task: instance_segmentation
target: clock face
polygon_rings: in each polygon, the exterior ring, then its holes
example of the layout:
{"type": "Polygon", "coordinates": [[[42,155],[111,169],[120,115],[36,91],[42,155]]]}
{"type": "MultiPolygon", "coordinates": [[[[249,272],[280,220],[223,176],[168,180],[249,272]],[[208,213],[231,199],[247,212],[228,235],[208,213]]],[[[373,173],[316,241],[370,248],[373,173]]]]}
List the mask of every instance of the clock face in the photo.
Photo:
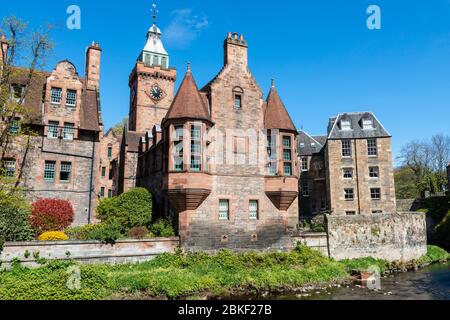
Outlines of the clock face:
{"type": "Polygon", "coordinates": [[[151,98],[155,101],[160,101],[163,97],[164,93],[162,89],[157,85],[154,85],[150,90],[150,94],[151,98]]]}

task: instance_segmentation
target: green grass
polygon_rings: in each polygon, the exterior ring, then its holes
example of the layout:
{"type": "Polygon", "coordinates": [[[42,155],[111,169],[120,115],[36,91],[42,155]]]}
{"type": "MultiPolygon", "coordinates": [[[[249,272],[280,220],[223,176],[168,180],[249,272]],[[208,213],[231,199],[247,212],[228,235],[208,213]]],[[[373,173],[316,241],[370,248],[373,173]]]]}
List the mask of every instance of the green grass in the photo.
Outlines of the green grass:
{"type": "MultiPolygon", "coordinates": [[[[106,299],[110,297],[129,298],[136,297],[187,298],[200,295],[203,291],[219,295],[236,288],[241,288],[251,292],[268,291],[278,289],[289,290],[312,284],[323,284],[348,278],[350,270],[364,270],[373,265],[379,266],[382,271],[386,271],[387,265],[385,261],[368,258],[337,262],[327,258],[317,251],[299,245],[292,253],[233,253],[229,251],[222,251],[216,255],[212,256],[201,253],[193,254],[164,254],[151,261],[140,264],[128,265],[79,265],[81,273],[81,289],[72,291],[65,286],[69,276],[66,270],[75,263],[63,262],[52,262],[38,269],[28,269],[16,264],[11,271],[0,272],[0,300],[74,300],[78,299],[89,300],[106,299]]],[[[445,251],[436,247],[430,247],[426,261],[440,261],[449,256],[445,251]]]]}

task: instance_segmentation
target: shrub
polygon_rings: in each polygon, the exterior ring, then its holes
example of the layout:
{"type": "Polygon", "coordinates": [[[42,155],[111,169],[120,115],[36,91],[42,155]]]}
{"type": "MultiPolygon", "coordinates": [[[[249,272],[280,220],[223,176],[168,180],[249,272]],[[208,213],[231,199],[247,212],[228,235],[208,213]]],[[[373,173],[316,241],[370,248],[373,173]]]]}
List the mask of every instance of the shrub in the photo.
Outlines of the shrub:
{"type": "Polygon", "coordinates": [[[56,230],[61,231],[70,226],[73,221],[74,216],[74,212],[73,208],[71,204],[68,200],[48,199],[41,199],[32,204],[33,209],[32,214],[30,220],[32,226],[40,233],[48,231],[56,230]]]}
{"type": "Polygon", "coordinates": [[[28,241],[34,239],[35,233],[28,220],[31,214],[31,207],[30,205],[19,191],[8,192],[0,191],[0,242],[11,241],[28,241]]]}
{"type": "Polygon", "coordinates": [[[175,236],[175,232],[173,227],[169,221],[163,219],[159,219],[156,223],[152,225],[151,230],[152,234],[156,237],[173,237],[175,236]]]}
{"type": "Polygon", "coordinates": [[[145,227],[137,227],[133,228],[128,231],[128,235],[130,238],[137,239],[144,239],[149,233],[148,229],[145,227]]]}
{"type": "Polygon", "coordinates": [[[64,230],[71,240],[77,240],[81,241],[94,240],[91,236],[94,229],[97,228],[97,225],[89,224],[91,225],[86,225],[81,227],[77,227],[64,230]]]}
{"type": "Polygon", "coordinates": [[[63,232],[59,231],[55,231],[51,232],[45,232],[38,237],[38,240],[41,241],[65,241],[69,240],[69,237],[63,232]]]}
{"type": "Polygon", "coordinates": [[[152,218],[152,197],[148,190],[141,188],[135,188],[117,197],[102,200],[97,209],[97,217],[104,223],[116,223],[122,227],[121,231],[125,234],[129,230],[135,227],[145,226],[149,226],[152,218]]]}

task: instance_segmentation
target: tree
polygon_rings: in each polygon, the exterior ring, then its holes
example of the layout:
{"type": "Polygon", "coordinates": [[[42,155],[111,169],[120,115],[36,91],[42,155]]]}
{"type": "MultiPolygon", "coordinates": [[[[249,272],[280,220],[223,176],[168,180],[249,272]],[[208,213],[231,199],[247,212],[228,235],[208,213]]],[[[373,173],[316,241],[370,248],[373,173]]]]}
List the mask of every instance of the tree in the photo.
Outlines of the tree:
{"type": "Polygon", "coordinates": [[[396,169],[394,173],[395,179],[396,191],[396,195],[397,199],[414,199],[420,197],[420,193],[415,182],[415,176],[414,171],[410,168],[405,166],[396,169]]]}
{"type": "Polygon", "coordinates": [[[124,129],[128,124],[129,119],[130,118],[126,117],[121,121],[123,122],[118,123],[112,128],[113,132],[117,135],[123,135],[124,129]]]}
{"type": "Polygon", "coordinates": [[[438,134],[433,136],[430,140],[418,140],[410,142],[402,148],[400,158],[404,167],[410,168],[414,175],[414,181],[418,194],[424,198],[427,191],[433,194],[444,191],[447,184],[446,167],[450,160],[450,137],[440,134],[438,134]]]}
{"type": "Polygon", "coordinates": [[[28,24],[14,17],[8,17],[3,19],[0,25],[1,44],[0,49],[0,156],[2,171],[0,185],[0,190],[11,190],[18,187],[22,176],[22,172],[29,150],[33,147],[32,138],[36,133],[28,126],[30,110],[26,108],[25,102],[39,74],[38,70],[44,66],[46,58],[53,48],[49,35],[51,25],[36,31],[26,32],[28,24]],[[14,179],[3,179],[4,173],[4,160],[14,146],[20,146],[14,150],[21,150],[21,161],[18,165],[19,169],[14,179]],[[21,79],[20,85],[16,84],[17,78],[21,79]],[[26,67],[16,67],[19,65],[26,65],[26,67]]]}

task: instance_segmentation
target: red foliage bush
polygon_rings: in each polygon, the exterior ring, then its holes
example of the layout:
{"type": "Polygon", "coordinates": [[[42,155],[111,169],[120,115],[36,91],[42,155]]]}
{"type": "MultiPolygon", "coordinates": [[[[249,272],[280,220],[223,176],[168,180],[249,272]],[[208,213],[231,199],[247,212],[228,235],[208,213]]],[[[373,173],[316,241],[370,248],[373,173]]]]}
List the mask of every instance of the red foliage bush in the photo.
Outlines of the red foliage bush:
{"type": "Polygon", "coordinates": [[[62,231],[72,224],[74,216],[74,210],[71,204],[68,200],[48,199],[40,199],[32,204],[32,214],[30,218],[30,224],[40,233],[51,231],[62,231]]]}

